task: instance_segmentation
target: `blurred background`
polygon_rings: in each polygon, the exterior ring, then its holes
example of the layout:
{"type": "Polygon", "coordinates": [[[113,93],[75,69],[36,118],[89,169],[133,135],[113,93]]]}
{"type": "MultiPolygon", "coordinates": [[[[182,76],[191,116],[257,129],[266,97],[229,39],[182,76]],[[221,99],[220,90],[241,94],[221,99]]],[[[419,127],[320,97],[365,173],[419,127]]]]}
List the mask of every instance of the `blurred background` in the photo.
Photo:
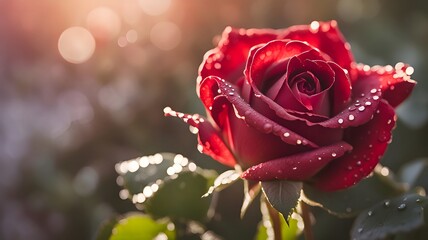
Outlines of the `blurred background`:
{"type": "MultiPolygon", "coordinates": [[[[312,21],[336,19],[340,28],[351,45],[357,62],[382,65],[406,62],[415,68],[414,78],[418,84],[411,98],[398,109],[399,118],[398,127],[383,163],[394,171],[409,161],[428,156],[428,78],[428,2],[421,0],[328,0],[324,1],[310,0],[289,1],[275,0],[234,1],[182,0],[68,0],[8,1],[2,0],[0,6],[0,240],[34,239],[93,239],[100,222],[112,216],[136,210],[130,201],[120,199],[114,166],[117,162],[158,152],[171,152],[182,153],[204,168],[225,169],[196,150],[196,139],[180,121],[163,117],[163,108],[168,105],[179,111],[204,113],[195,93],[195,82],[198,67],[205,52],[213,47],[216,38],[226,26],[250,28],[284,28],[294,24],[308,24],[312,21]]],[[[238,204],[242,193],[235,193],[238,204]]]]}

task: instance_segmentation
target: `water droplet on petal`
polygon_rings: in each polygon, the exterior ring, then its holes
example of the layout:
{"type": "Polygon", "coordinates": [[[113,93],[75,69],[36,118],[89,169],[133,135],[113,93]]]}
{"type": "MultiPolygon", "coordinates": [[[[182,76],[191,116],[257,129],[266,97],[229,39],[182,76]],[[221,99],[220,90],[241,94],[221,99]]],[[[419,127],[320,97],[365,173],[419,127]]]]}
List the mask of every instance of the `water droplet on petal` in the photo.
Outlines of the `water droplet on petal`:
{"type": "Polygon", "coordinates": [[[366,104],[364,105],[368,106],[372,105],[372,103],[368,101],[364,103],[366,104]]]}
{"type": "Polygon", "coordinates": [[[272,124],[268,123],[267,123],[265,124],[264,124],[263,128],[266,133],[267,133],[271,132],[273,127],[272,124]]]}
{"type": "Polygon", "coordinates": [[[368,211],[367,215],[368,213],[368,216],[372,216],[373,215],[373,211],[368,211]]]}
{"type": "Polygon", "coordinates": [[[338,123],[341,124],[345,121],[341,118],[339,120],[338,118],[338,123]]]}
{"type": "Polygon", "coordinates": [[[349,115],[348,119],[351,121],[353,121],[355,119],[354,115],[350,114],[352,115],[349,115]]]}
{"type": "Polygon", "coordinates": [[[365,109],[365,107],[363,106],[361,106],[357,109],[360,111],[364,111],[365,109]]]}
{"type": "Polygon", "coordinates": [[[333,156],[331,157],[336,157],[338,155],[335,153],[330,154],[333,156]]]}
{"type": "Polygon", "coordinates": [[[373,96],[373,100],[378,100],[379,98],[379,96],[373,96]]]}
{"type": "Polygon", "coordinates": [[[373,94],[375,94],[377,91],[377,89],[373,88],[373,90],[372,88],[370,92],[373,94]]]}
{"type": "Polygon", "coordinates": [[[296,142],[299,146],[302,142],[301,140],[297,140],[296,142]]]}
{"type": "Polygon", "coordinates": [[[294,170],[295,170],[298,168],[296,167],[291,168],[294,170]]]}
{"type": "Polygon", "coordinates": [[[284,137],[289,137],[290,135],[290,133],[286,132],[282,135],[284,135],[284,137]]]}
{"type": "Polygon", "coordinates": [[[397,208],[397,210],[401,211],[406,209],[407,205],[404,203],[400,204],[397,208]]]}

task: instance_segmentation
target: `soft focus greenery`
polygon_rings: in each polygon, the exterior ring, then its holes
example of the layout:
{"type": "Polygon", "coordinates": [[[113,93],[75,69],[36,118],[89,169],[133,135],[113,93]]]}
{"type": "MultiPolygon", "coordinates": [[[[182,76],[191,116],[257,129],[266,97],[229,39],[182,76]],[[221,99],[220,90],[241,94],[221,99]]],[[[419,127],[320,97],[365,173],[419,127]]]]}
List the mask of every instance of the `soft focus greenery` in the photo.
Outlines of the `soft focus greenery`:
{"type": "MultiPolygon", "coordinates": [[[[351,45],[357,62],[383,65],[406,61],[416,69],[413,78],[419,82],[411,98],[398,109],[399,123],[382,164],[397,173],[407,163],[400,177],[405,181],[417,175],[409,185],[428,187],[428,172],[411,167],[410,162],[428,156],[428,78],[428,2],[421,0],[408,1],[366,0],[295,0],[214,1],[202,0],[151,0],[165,3],[168,8],[148,8],[150,0],[66,0],[62,1],[46,0],[28,1],[0,1],[0,239],[8,240],[31,239],[93,239],[101,222],[137,210],[131,201],[120,199],[115,164],[122,161],[159,152],[176,152],[187,156],[199,166],[221,172],[227,169],[196,151],[196,139],[181,122],[163,117],[162,109],[167,105],[184,112],[204,112],[195,92],[195,82],[198,67],[205,52],[212,48],[218,36],[226,26],[253,28],[282,28],[296,24],[307,24],[314,20],[337,20],[342,31],[351,45]],[[62,32],[72,26],[88,28],[95,38],[96,47],[91,59],[79,64],[67,62],[58,52],[58,41],[62,32]],[[95,18],[93,10],[104,6],[95,18]],[[151,16],[158,9],[160,15],[151,16]]],[[[254,239],[260,218],[258,203],[253,203],[242,221],[239,217],[243,195],[241,183],[237,183],[218,194],[216,215],[207,224],[208,228],[225,239],[254,239]]],[[[317,239],[349,239],[352,220],[339,219],[318,208],[313,208],[317,221],[314,229],[317,239]]],[[[141,216],[135,221],[150,221],[141,216]]]]}

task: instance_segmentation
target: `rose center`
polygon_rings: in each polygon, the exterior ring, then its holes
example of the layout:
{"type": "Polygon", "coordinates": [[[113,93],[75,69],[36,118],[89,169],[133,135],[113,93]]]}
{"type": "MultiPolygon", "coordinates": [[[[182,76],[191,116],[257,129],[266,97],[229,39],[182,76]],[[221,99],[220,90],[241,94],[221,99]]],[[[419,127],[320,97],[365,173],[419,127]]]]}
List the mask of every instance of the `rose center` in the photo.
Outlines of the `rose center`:
{"type": "Polygon", "coordinates": [[[317,93],[321,91],[321,87],[319,81],[312,73],[307,71],[299,74],[293,77],[289,83],[288,83],[291,89],[296,90],[309,96],[317,93]]]}

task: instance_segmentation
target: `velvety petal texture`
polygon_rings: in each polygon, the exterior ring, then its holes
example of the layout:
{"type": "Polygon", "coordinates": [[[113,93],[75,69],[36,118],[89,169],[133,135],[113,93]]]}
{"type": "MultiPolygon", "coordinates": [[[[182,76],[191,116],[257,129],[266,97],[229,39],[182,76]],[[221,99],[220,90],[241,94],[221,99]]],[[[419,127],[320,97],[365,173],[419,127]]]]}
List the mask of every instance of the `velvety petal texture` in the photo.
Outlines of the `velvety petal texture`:
{"type": "Polygon", "coordinates": [[[280,180],[303,181],[325,191],[335,191],[352,186],[371,173],[382,157],[391,138],[396,119],[394,108],[408,97],[416,83],[410,78],[414,68],[400,62],[394,66],[370,66],[355,63],[350,47],[339,30],[336,21],[322,22],[315,21],[308,25],[300,25],[278,30],[266,29],[240,29],[226,28],[216,48],[207,52],[200,67],[197,82],[197,92],[206,110],[207,118],[175,112],[168,108],[165,114],[178,117],[198,130],[199,150],[225,165],[232,167],[238,164],[244,171],[241,177],[251,181],[273,181],[280,180]]]}

